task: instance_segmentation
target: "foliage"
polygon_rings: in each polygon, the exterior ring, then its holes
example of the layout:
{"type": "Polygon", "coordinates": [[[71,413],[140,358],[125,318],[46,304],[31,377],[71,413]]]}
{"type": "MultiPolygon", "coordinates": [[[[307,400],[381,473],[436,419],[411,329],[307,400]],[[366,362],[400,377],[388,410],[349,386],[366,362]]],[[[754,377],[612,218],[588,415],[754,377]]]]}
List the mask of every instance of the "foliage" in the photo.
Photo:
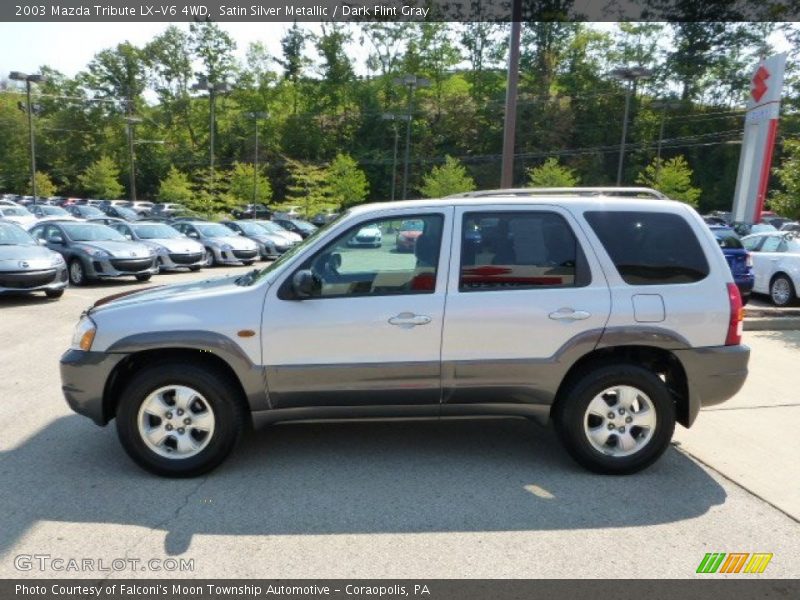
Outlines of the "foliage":
{"type": "Polygon", "coordinates": [[[119,170],[113,160],[107,156],[101,156],[100,158],[87,167],[78,179],[82,188],[89,197],[104,199],[116,199],[122,196],[124,189],[119,180],[119,170]]]}
{"type": "Polygon", "coordinates": [[[683,156],[679,155],[667,161],[656,159],[637,176],[636,183],[656,189],[672,199],[684,202],[697,208],[699,198],[702,190],[691,185],[692,175],[692,170],[683,156]]]}
{"type": "Polygon", "coordinates": [[[800,219],[800,140],[786,140],[783,145],[784,158],[780,166],[773,171],[781,184],[782,190],[775,193],[770,200],[770,208],[777,213],[788,218],[800,219]]]}
{"type": "Polygon", "coordinates": [[[358,163],[350,156],[346,154],[338,154],[327,169],[326,178],[328,185],[330,200],[339,207],[344,208],[361,203],[367,198],[369,190],[369,184],[363,171],[358,167],[358,163]]]}
{"type": "Polygon", "coordinates": [[[578,185],[579,179],[574,170],[564,166],[560,165],[557,158],[548,158],[542,165],[532,168],[528,171],[529,179],[529,184],[534,187],[572,187],[578,185]]]}
{"type": "Polygon", "coordinates": [[[35,178],[37,194],[40,197],[49,197],[55,195],[57,188],[47,173],[37,170],[35,174],[35,178]]]}
{"type": "Polygon", "coordinates": [[[238,204],[228,192],[227,179],[226,173],[206,168],[197,172],[192,187],[192,197],[184,204],[189,208],[211,219],[219,214],[226,214],[238,204]]]}
{"type": "Polygon", "coordinates": [[[159,201],[164,202],[179,203],[183,204],[187,203],[192,199],[193,193],[191,184],[187,175],[172,166],[167,174],[161,181],[159,185],[158,197],[159,201]]]}
{"type": "Polygon", "coordinates": [[[440,166],[434,166],[428,175],[423,177],[423,184],[420,190],[425,198],[439,198],[458,193],[471,191],[476,189],[475,183],[468,173],[465,167],[456,159],[446,155],[444,164],[440,166]]]}
{"type": "Polygon", "coordinates": [[[286,201],[275,206],[275,210],[281,210],[289,206],[298,206],[303,213],[308,217],[312,216],[318,212],[322,212],[336,208],[336,202],[331,200],[327,169],[322,166],[293,160],[289,160],[288,165],[291,183],[287,187],[286,201]]]}
{"type": "MultiPolygon", "coordinates": [[[[232,168],[227,175],[228,179],[228,193],[237,204],[243,204],[252,203],[254,199],[254,165],[251,163],[243,163],[235,162],[232,168]]],[[[272,196],[272,190],[270,181],[260,168],[257,174],[257,194],[256,203],[268,204],[271,200],[272,196]]]]}

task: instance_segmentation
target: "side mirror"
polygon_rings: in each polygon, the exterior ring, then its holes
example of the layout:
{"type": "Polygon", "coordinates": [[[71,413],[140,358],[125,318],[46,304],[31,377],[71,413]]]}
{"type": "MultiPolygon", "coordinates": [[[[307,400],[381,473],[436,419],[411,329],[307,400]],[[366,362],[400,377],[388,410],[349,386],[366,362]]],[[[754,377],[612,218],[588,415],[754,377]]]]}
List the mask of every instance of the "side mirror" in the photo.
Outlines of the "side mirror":
{"type": "Polygon", "coordinates": [[[46,246],[47,242],[42,238],[34,238],[36,239],[36,243],[41,246],[46,246]]]}
{"type": "Polygon", "coordinates": [[[133,236],[130,234],[125,234],[126,239],[131,240],[133,240],[133,236]]]}
{"type": "Polygon", "coordinates": [[[292,282],[292,289],[296,298],[300,299],[318,295],[321,289],[321,282],[317,276],[310,270],[300,270],[293,275],[292,282]]]}
{"type": "Polygon", "coordinates": [[[52,236],[49,240],[50,243],[57,244],[64,244],[64,240],[62,236],[52,236]]]}

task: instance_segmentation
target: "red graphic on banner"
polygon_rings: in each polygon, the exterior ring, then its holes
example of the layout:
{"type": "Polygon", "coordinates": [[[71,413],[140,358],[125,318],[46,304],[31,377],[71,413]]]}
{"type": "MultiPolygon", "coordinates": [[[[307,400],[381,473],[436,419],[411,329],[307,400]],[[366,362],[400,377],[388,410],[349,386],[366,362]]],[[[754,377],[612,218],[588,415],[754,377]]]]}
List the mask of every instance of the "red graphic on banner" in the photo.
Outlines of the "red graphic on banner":
{"type": "Polygon", "coordinates": [[[751,95],[757,103],[758,103],[768,90],[768,86],[766,85],[766,81],[770,76],[769,72],[763,65],[758,68],[751,81],[752,85],[751,90],[751,95]]]}

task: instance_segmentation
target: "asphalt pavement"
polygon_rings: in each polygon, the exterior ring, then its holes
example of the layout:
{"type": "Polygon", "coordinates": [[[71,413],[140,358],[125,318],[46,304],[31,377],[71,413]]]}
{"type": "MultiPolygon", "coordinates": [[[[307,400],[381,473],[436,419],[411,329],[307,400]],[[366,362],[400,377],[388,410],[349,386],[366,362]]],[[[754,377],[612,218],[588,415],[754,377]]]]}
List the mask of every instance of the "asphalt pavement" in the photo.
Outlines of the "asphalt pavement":
{"type": "MultiPolygon", "coordinates": [[[[60,391],[57,359],[67,347],[80,312],[99,297],[148,284],[116,282],[69,290],[61,300],[30,297],[0,299],[0,576],[137,577],[176,577],[176,573],[140,563],[133,569],[98,571],[118,560],[182,559],[194,562],[180,577],[378,577],[387,578],[536,577],[691,578],[706,552],[773,552],[765,577],[800,577],[800,435],[800,396],[796,374],[800,331],[745,332],[745,343],[752,345],[751,375],[741,393],[728,403],[702,411],[692,430],[678,429],[674,445],[654,467],[631,477],[607,477],[590,474],[577,467],[560,447],[552,430],[527,421],[504,419],[278,425],[248,436],[226,463],[208,476],[190,480],[164,480],[141,471],[123,454],[113,424],[103,429],[68,410],[60,391]],[[25,557],[44,554],[53,559],[92,559],[94,570],[40,570],[36,561],[28,572],[25,557]]],[[[156,277],[150,284],[162,284],[248,270],[231,268],[156,277]]]]}

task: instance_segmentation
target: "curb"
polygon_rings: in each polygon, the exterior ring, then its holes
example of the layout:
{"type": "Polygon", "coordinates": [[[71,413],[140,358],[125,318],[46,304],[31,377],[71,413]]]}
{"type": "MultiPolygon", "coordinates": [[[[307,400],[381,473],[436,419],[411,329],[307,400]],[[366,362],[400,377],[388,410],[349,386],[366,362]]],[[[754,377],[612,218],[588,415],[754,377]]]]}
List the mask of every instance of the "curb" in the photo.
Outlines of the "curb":
{"type": "Polygon", "coordinates": [[[800,330],[800,316],[782,316],[778,317],[771,317],[767,318],[763,317],[750,318],[746,318],[743,323],[743,331],[750,331],[786,330],[800,330]]]}

